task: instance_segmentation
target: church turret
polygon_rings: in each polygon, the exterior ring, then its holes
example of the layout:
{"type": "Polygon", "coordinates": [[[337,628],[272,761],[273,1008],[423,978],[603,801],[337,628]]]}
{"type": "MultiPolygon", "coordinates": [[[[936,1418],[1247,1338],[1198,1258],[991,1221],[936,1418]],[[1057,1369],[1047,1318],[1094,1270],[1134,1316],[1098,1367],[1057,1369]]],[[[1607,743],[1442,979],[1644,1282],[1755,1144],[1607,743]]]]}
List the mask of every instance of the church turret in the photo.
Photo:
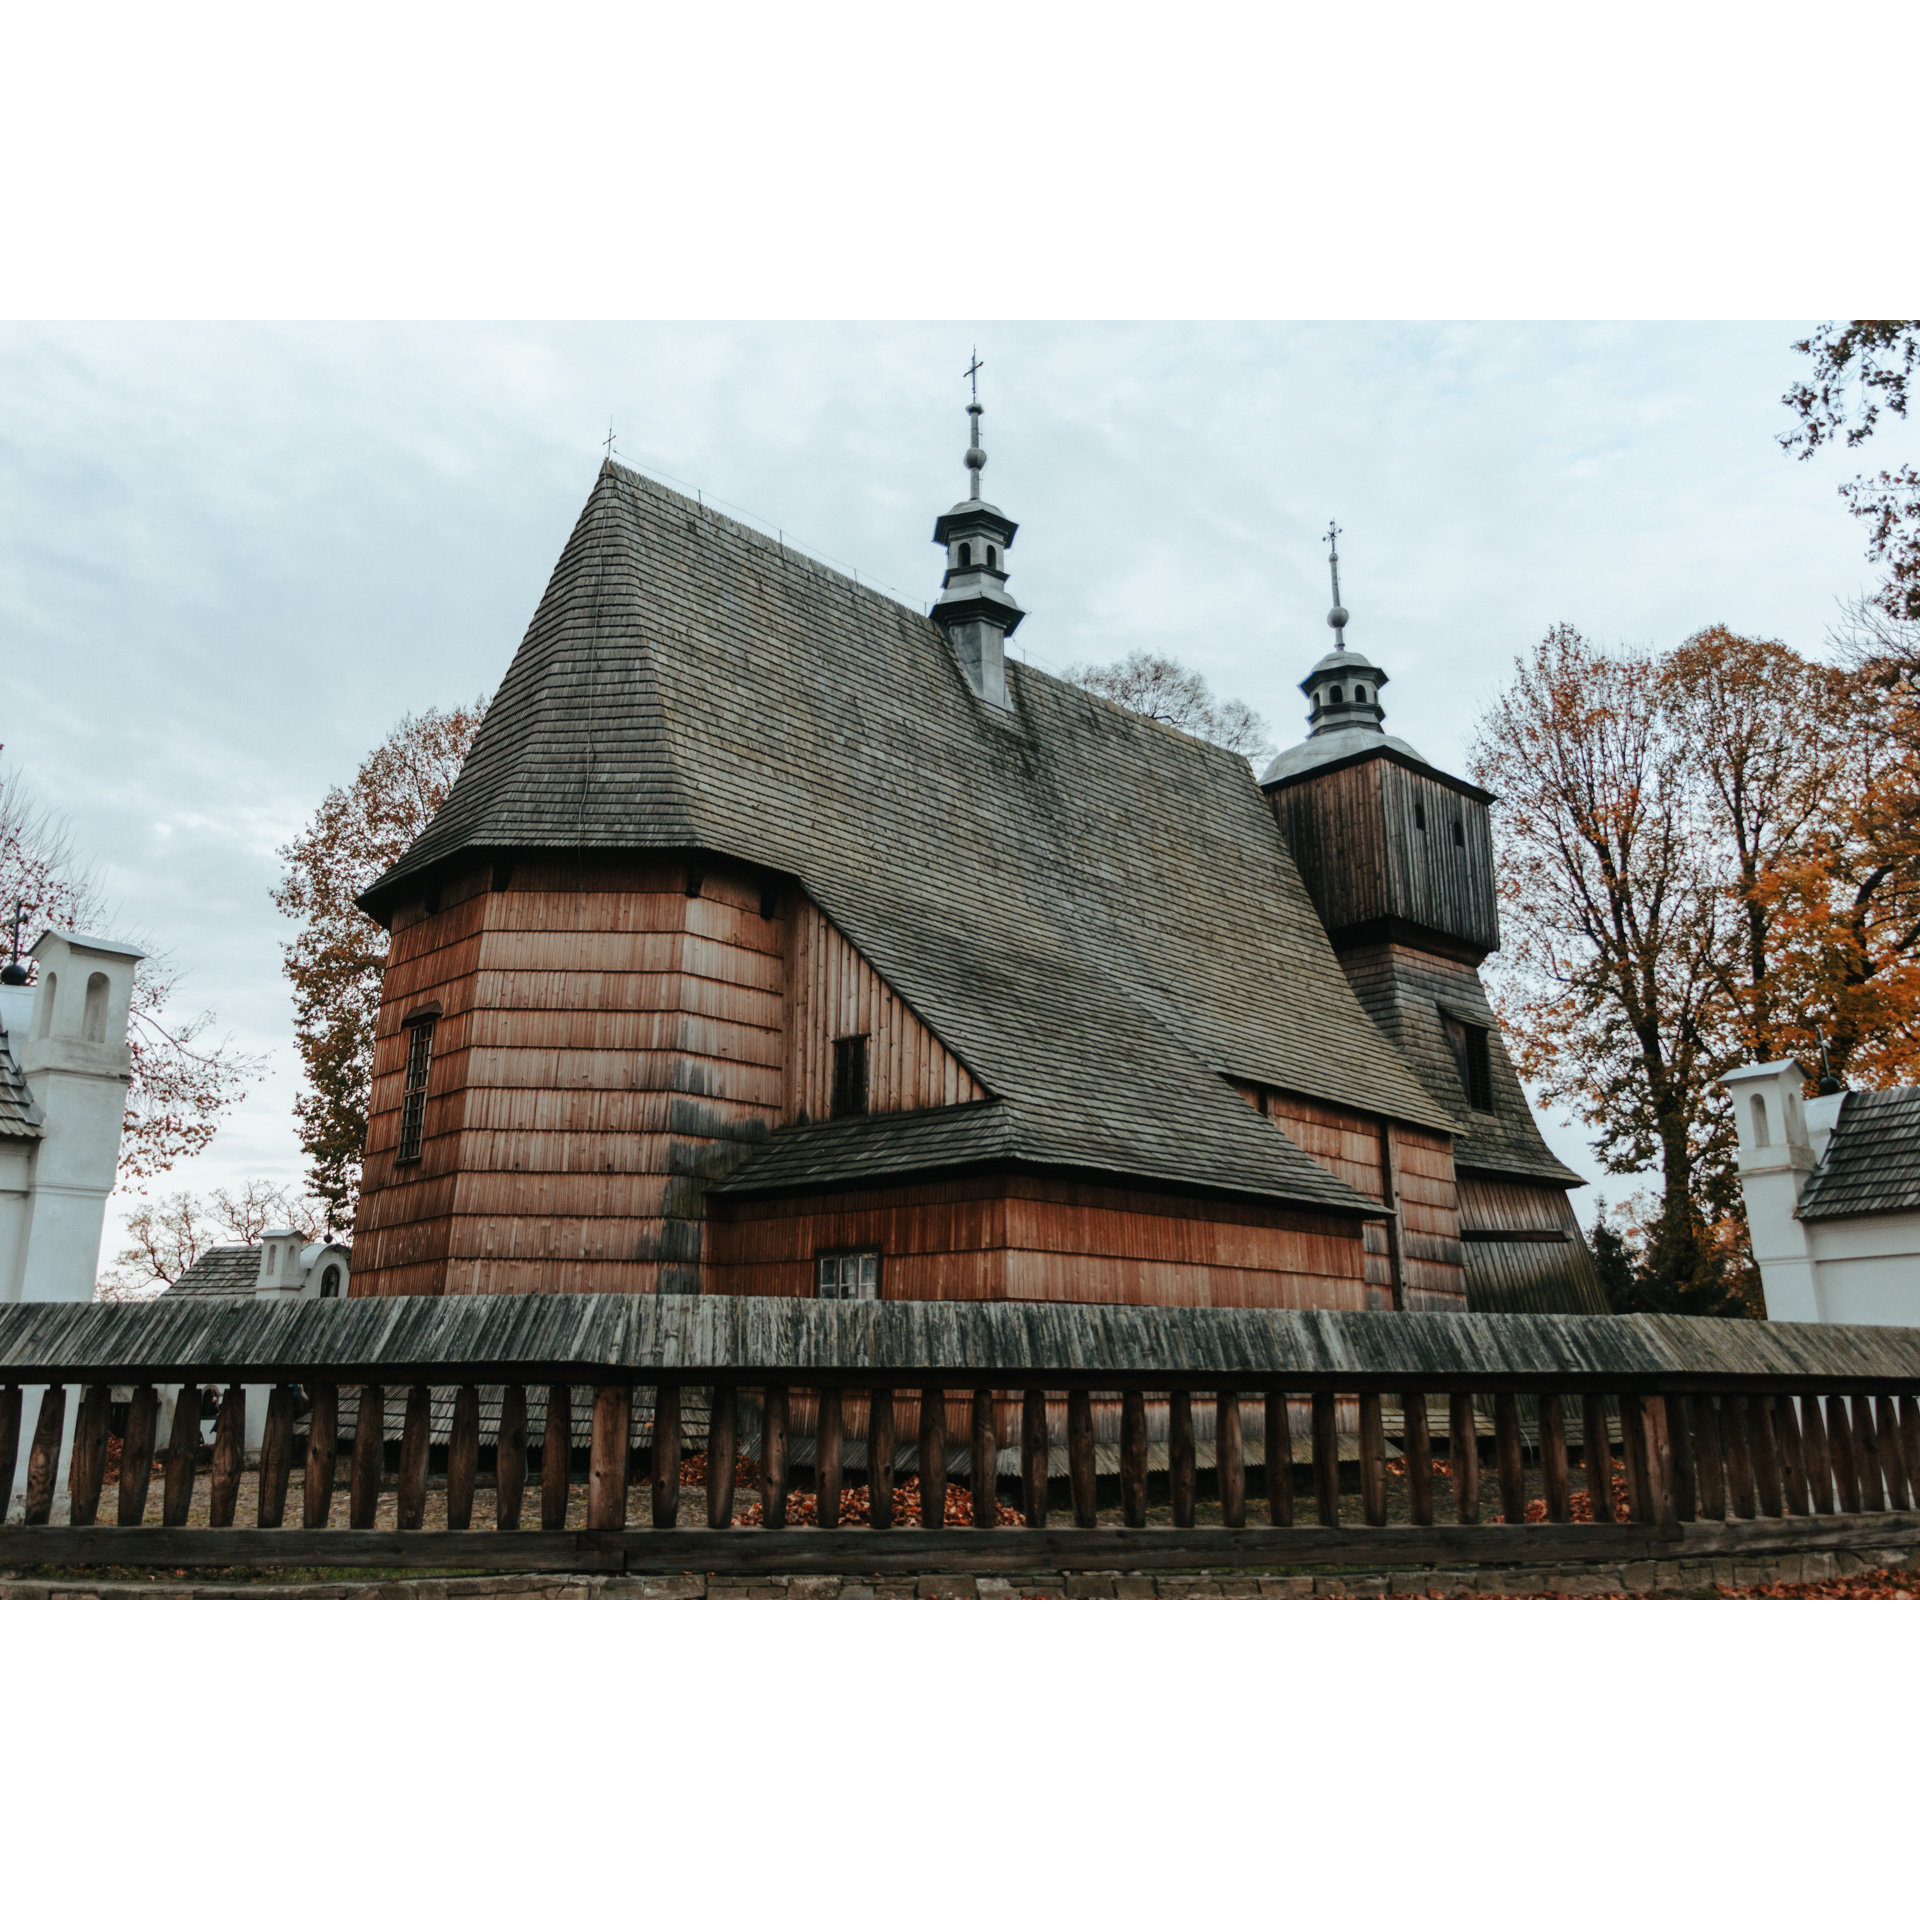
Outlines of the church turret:
{"type": "Polygon", "coordinates": [[[1385,732],[1380,693],[1389,676],[1344,643],[1349,614],[1340,601],[1336,526],[1328,531],[1334,604],[1327,618],[1336,642],[1299,685],[1310,701],[1308,739],[1276,757],[1262,779],[1306,885],[1337,950],[1388,938],[1457,956],[1476,966],[1499,942],[1487,793],[1431,766],[1409,743],[1385,732]]]}
{"type": "Polygon", "coordinates": [[[979,436],[983,410],[977,396],[977,374],[983,364],[975,357],[967,373],[974,390],[968,408],[972,438],[963,459],[970,476],[970,496],[939,517],[932,538],[946,549],[947,562],[940,599],[933,605],[931,618],[945,631],[976,694],[1000,708],[1009,705],[1005,683],[1004,642],[1024,617],[1024,611],[1004,588],[1008,576],[1006,558],[1018,525],[981,497],[981,473],[987,458],[979,436]]]}

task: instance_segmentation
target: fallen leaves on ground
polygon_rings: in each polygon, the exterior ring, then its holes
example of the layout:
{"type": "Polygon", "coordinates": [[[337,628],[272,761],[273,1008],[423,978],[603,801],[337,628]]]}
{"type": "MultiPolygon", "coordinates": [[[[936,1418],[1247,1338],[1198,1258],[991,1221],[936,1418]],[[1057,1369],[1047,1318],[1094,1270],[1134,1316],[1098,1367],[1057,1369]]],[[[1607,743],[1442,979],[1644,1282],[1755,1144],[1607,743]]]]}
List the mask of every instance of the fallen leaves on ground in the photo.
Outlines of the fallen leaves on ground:
{"type": "MultiPolygon", "coordinates": [[[[919,1476],[910,1474],[895,1485],[892,1504],[892,1520],[895,1527],[920,1527],[922,1523],[919,1476]]],[[[945,1525],[969,1528],[973,1522],[973,1505],[969,1488],[949,1482],[945,1492],[944,1511],[945,1525]]],[[[839,1519],[842,1525],[868,1526],[871,1518],[869,1490],[864,1486],[842,1490],[839,1519]]],[[[788,1526],[817,1525],[817,1503],[814,1494],[795,1491],[787,1496],[786,1513],[788,1526]]],[[[1025,1523],[1019,1510],[996,1501],[997,1525],[1019,1526],[1025,1523]]],[[[744,1525],[758,1526],[763,1523],[763,1505],[755,1501],[744,1517],[744,1525]]]]}

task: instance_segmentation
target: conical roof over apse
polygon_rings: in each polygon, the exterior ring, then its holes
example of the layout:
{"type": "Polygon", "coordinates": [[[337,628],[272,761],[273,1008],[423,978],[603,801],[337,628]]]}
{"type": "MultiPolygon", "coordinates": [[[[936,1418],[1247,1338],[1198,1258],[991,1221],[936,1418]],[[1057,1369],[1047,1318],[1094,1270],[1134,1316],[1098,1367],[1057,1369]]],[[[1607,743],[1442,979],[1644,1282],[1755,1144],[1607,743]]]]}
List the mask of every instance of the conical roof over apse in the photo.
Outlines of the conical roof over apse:
{"type": "Polygon", "coordinates": [[[1354,999],[1245,761],[1010,661],[1008,712],[978,701],[940,630],[918,613],[616,464],[604,467],[449,798],[414,846],[362,899],[378,915],[461,863],[508,851],[696,849],[792,875],[995,1097],[982,1106],[782,1130],[728,1183],[840,1177],[994,1160],[1073,1168],[1375,1212],[1259,1115],[1228,1085],[1228,1075],[1455,1131],[1354,999]]]}

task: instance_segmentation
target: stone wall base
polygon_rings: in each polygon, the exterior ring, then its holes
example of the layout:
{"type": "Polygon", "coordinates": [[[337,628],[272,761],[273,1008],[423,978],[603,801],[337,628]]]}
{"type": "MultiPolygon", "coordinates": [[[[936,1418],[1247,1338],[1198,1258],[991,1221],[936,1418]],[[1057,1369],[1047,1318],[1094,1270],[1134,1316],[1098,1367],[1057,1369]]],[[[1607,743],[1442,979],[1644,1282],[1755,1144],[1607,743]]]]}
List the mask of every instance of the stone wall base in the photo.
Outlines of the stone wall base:
{"type": "Polygon", "coordinates": [[[240,1583],[160,1576],[109,1580],[0,1577],[0,1599],[567,1599],[571,1600],[696,1599],[1277,1599],[1713,1597],[1717,1589],[1817,1582],[1882,1568],[1920,1571],[1920,1549],[1820,1552],[1771,1557],[1659,1560],[1363,1573],[1351,1571],[1254,1576],[1235,1571],[1138,1574],[1092,1572],[983,1575],[940,1573],[867,1577],[820,1574],[742,1578],[698,1575],[510,1574],[384,1579],[266,1579],[240,1583]]]}

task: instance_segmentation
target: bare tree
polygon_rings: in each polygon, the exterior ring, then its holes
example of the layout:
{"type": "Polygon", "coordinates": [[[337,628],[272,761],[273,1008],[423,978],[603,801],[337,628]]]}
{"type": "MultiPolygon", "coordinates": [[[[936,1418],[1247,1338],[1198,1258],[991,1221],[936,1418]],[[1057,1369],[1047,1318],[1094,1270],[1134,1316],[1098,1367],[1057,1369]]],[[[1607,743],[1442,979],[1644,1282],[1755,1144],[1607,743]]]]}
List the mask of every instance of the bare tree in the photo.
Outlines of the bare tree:
{"type": "Polygon", "coordinates": [[[97,1300],[149,1299],[180,1278],[203,1254],[216,1245],[254,1244],[271,1228],[292,1228],[311,1241],[325,1230],[324,1207],[272,1181],[251,1177],[237,1190],[219,1187],[204,1195],[186,1190],[146,1203],[134,1211],[125,1225],[130,1242],[96,1284],[97,1300]]]}
{"type": "MultiPolygon", "coordinates": [[[[245,1084],[263,1071],[262,1061],[237,1049],[230,1038],[208,1040],[215,1016],[210,1010],[183,1016],[173,1004],[180,977],[162,950],[148,955],[136,967],[128,1035],[132,1064],[118,1176],[134,1189],[208,1145],[224,1113],[244,1096],[245,1084]]],[[[146,941],[116,932],[116,916],[95,869],[80,856],[67,819],[31,799],[17,769],[0,778],[0,894],[10,929],[14,901],[26,906],[23,947],[50,928],[146,941]]]]}
{"type": "Polygon", "coordinates": [[[1061,678],[1139,714],[1260,763],[1274,751],[1262,717],[1240,700],[1217,701],[1202,676],[1167,656],[1136,649],[1121,661],[1102,666],[1077,666],[1067,669],[1061,678]]]}

